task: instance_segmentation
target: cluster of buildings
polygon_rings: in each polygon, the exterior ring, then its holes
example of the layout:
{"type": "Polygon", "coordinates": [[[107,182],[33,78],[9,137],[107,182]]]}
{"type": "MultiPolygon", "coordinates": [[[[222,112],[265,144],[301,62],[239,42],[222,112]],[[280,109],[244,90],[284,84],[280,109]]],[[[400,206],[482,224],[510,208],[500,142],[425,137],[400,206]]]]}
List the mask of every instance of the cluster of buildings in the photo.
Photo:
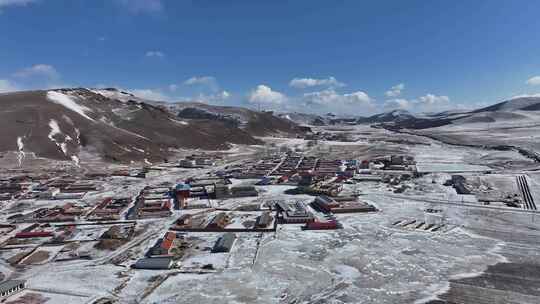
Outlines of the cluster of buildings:
{"type": "MultiPolygon", "coordinates": [[[[230,252],[240,232],[259,231],[272,231],[272,226],[276,227],[277,223],[286,224],[299,224],[306,230],[340,229],[341,225],[333,214],[337,213],[378,211],[374,206],[358,200],[354,197],[339,197],[344,183],[359,174],[360,167],[365,166],[369,167],[369,163],[362,164],[355,160],[345,160],[329,159],[307,156],[290,151],[286,153],[270,155],[255,163],[246,163],[240,168],[228,168],[226,172],[201,178],[191,178],[171,187],[146,188],[141,192],[136,205],[137,214],[152,207],[157,211],[164,207],[164,200],[172,201],[176,210],[182,210],[181,215],[170,229],[177,232],[167,232],[149,249],[145,257],[135,263],[134,268],[155,269],[168,269],[172,267],[179,267],[182,249],[178,249],[179,243],[185,233],[200,232],[222,233],[211,248],[211,253],[223,253],[230,252]],[[259,196],[258,188],[251,185],[236,185],[231,182],[230,177],[251,178],[260,178],[261,182],[256,185],[290,184],[305,188],[311,194],[319,195],[310,203],[299,201],[277,201],[267,210],[259,205],[256,209],[244,210],[241,216],[228,209],[221,209],[217,206],[228,206],[227,203],[210,201],[250,196],[259,196]]],[[[184,160],[191,162],[181,165],[186,167],[212,164],[197,163],[197,157],[184,160]]],[[[171,215],[169,204],[167,215],[171,215]]],[[[186,242],[184,250],[190,246],[186,242]]]]}
{"type": "Polygon", "coordinates": [[[195,178],[184,181],[186,182],[184,183],[190,187],[189,197],[202,199],[215,198],[217,196],[222,194],[223,189],[228,189],[231,182],[228,178],[215,176],[213,177],[208,177],[195,179],[195,178]]]}
{"type": "Polygon", "coordinates": [[[146,178],[146,174],[148,173],[148,170],[144,168],[126,168],[122,169],[118,169],[113,171],[109,173],[106,174],[110,176],[127,177],[142,178],[146,178]]]}
{"type": "Polygon", "coordinates": [[[306,156],[304,157],[303,157],[297,168],[297,171],[301,173],[307,173],[315,171],[316,165],[317,167],[318,158],[313,156],[306,156]]]}
{"type": "Polygon", "coordinates": [[[118,198],[105,198],[102,202],[98,204],[88,217],[89,220],[119,220],[123,212],[128,208],[131,203],[132,199],[128,197],[118,198]]]}
{"type": "Polygon", "coordinates": [[[90,179],[101,179],[109,177],[128,177],[141,178],[145,178],[148,172],[148,168],[142,167],[143,168],[125,167],[121,167],[113,170],[100,170],[96,168],[92,168],[92,171],[85,173],[85,176],[90,179]]]}
{"type": "Polygon", "coordinates": [[[410,171],[408,172],[416,171],[416,163],[414,157],[405,155],[387,155],[389,156],[379,157],[363,162],[361,168],[364,169],[395,171],[410,171]]]}
{"type": "Polygon", "coordinates": [[[315,168],[312,172],[312,175],[318,177],[326,178],[335,176],[346,170],[341,160],[337,160],[317,159],[315,168]]]}
{"type": "Polygon", "coordinates": [[[56,231],[51,227],[45,224],[37,224],[37,223],[28,226],[20,230],[7,240],[0,244],[2,250],[17,250],[20,248],[24,248],[28,249],[20,254],[14,255],[8,262],[13,265],[16,265],[25,258],[32,253],[32,248],[39,246],[45,243],[53,243],[62,241],[73,234],[73,230],[56,231]]]}
{"type": "Polygon", "coordinates": [[[264,158],[251,167],[248,168],[236,177],[241,178],[260,178],[273,176],[277,178],[291,178],[297,174],[301,176],[306,175],[310,175],[314,177],[323,178],[346,174],[352,176],[357,168],[357,164],[355,160],[349,160],[345,161],[333,159],[326,159],[309,156],[305,156],[299,153],[290,152],[281,156],[277,155],[264,158]]]}
{"type": "Polygon", "coordinates": [[[24,185],[19,183],[15,183],[9,180],[5,181],[0,182],[0,201],[5,201],[10,200],[17,197],[22,191],[26,189],[26,185],[24,185]]]}
{"type": "Polygon", "coordinates": [[[228,178],[218,177],[206,177],[208,178],[196,179],[190,179],[176,185],[172,191],[175,209],[191,209],[195,208],[199,209],[211,207],[209,200],[212,199],[222,199],[246,197],[254,197],[259,195],[257,189],[252,185],[243,186],[241,185],[233,186],[228,178]]]}
{"type": "Polygon", "coordinates": [[[278,155],[273,155],[275,156],[270,156],[262,158],[261,160],[256,163],[252,165],[250,164],[246,164],[247,168],[244,168],[244,170],[238,170],[235,172],[233,172],[233,176],[237,178],[259,178],[272,175],[272,173],[283,161],[285,157],[278,155]]]}
{"type": "Polygon", "coordinates": [[[288,153],[278,166],[271,172],[267,175],[276,176],[291,176],[296,173],[298,168],[304,157],[300,154],[294,153],[288,153]]]}
{"type": "Polygon", "coordinates": [[[307,133],[304,137],[305,140],[317,141],[321,140],[322,141],[330,141],[349,142],[353,142],[357,140],[353,138],[353,137],[346,133],[341,133],[343,132],[338,133],[326,132],[310,132],[312,133],[307,133]]]}
{"type": "Polygon", "coordinates": [[[201,168],[214,166],[221,158],[221,157],[216,155],[200,154],[195,154],[188,156],[183,159],[179,161],[178,166],[184,168],[201,168]]]}
{"type": "Polygon", "coordinates": [[[156,187],[146,186],[137,197],[134,208],[129,217],[134,217],[142,219],[147,218],[153,218],[168,217],[172,214],[171,210],[172,204],[172,200],[170,196],[170,188],[157,186],[156,187]]]}
{"type": "Polygon", "coordinates": [[[32,212],[12,218],[14,223],[29,222],[72,222],[80,218],[85,215],[89,208],[73,203],[67,203],[62,206],[58,206],[47,208],[40,208],[32,212]]]}
{"type": "Polygon", "coordinates": [[[97,190],[97,187],[93,181],[83,180],[77,180],[73,178],[60,178],[35,186],[29,194],[33,196],[28,198],[34,198],[47,200],[54,199],[82,199],[88,192],[97,190]]]}
{"type": "Polygon", "coordinates": [[[272,214],[269,210],[263,211],[252,211],[249,213],[237,213],[234,211],[220,211],[212,208],[194,213],[184,213],[177,219],[171,229],[175,231],[192,231],[209,232],[232,231],[238,232],[261,231],[273,231],[276,223],[272,214]]]}
{"type": "Polygon", "coordinates": [[[290,185],[296,185],[303,187],[302,192],[316,194],[337,195],[341,190],[341,182],[354,176],[358,169],[358,162],[355,160],[343,160],[319,158],[312,156],[306,156],[302,154],[294,152],[288,152],[285,154],[277,154],[262,159],[254,165],[246,164],[247,167],[238,174],[232,175],[239,178],[261,178],[255,185],[271,185],[275,184],[290,185]]]}
{"type": "Polygon", "coordinates": [[[86,193],[90,191],[96,191],[97,187],[93,181],[79,180],[69,177],[62,177],[52,178],[48,175],[31,176],[29,175],[19,175],[6,178],[0,180],[0,201],[16,199],[41,199],[45,200],[60,199],[82,199],[86,193]]]}
{"type": "MultiPolygon", "coordinates": [[[[137,261],[132,267],[137,269],[164,270],[182,266],[184,256],[188,250],[192,253],[199,249],[194,246],[191,240],[186,239],[183,235],[179,235],[170,231],[165,233],[163,237],[158,240],[147,252],[145,256],[137,261]]],[[[230,252],[237,238],[236,234],[228,232],[219,236],[210,249],[210,254],[222,253],[226,253],[230,252]]],[[[204,264],[201,269],[208,267],[207,269],[212,269],[212,264],[204,264]]]]}

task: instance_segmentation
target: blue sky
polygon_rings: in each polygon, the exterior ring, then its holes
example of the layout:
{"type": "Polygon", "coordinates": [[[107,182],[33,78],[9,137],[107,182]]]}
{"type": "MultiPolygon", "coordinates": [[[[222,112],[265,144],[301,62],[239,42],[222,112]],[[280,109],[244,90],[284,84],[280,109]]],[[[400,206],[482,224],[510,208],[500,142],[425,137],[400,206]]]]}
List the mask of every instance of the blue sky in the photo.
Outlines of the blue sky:
{"type": "Polygon", "coordinates": [[[130,90],[144,97],[169,100],[197,100],[213,103],[323,113],[329,111],[361,115],[397,108],[419,111],[432,111],[472,107],[493,103],[515,96],[540,93],[540,76],[539,1],[501,0],[477,1],[352,1],[339,0],[327,1],[183,0],[0,0],[0,91],[71,86],[112,86],[130,90]]]}

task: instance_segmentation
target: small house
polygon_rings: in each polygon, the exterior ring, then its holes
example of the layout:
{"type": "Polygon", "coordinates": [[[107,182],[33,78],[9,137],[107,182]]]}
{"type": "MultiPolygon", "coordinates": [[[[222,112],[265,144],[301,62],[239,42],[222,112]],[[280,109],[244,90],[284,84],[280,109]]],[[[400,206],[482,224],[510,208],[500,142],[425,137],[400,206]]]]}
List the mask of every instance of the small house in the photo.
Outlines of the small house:
{"type": "Polygon", "coordinates": [[[231,196],[234,197],[241,197],[258,196],[258,193],[254,186],[239,186],[235,187],[231,187],[230,192],[231,190],[231,196]]]}
{"type": "Polygon", "coordinates": [[[225,212],[222,212],[213,217],[209,224],[208,223],[207,228],[216,229],[222,229],[226,227],[230,222],[230,218],[229,217],[225,212]]]}
{"type": "Polygon", "coordinates": [[[4,300],[17,293],[25,289],[26,287],[26,281],[24,280],[9,280],[1,283],[0,284],[0,300],[4,300]]]}
{"type": "Polygon", "coordinates": [[[176,224],[178,226],[186,226],[191,224],[192,216],[191,214],[185,214],[183,215],[177,219],[176,224]]]}
{"type": "Polygon", "coordinates": [[[255,225],[256,228],[267,228],[271,223],[273,219],[273,218],[270,214],[270,212],[263,212],[257,219],[255,225]]]}
{"type": "Polygon", "coordinates": [[[211,251],[213,253],[219,253],[230,252],[234,243],[236,236],[234,233],[226,233],[217,240],[213,247],[211,251]]]}
{"type": "Polygon", "coordinates": [[[171,257],[154,257],[152,258],[143,258],[138,260],[132,267],[138,269],[159,270],[164,270],[172,268],[173,264],[173,261],[171,257]]]}

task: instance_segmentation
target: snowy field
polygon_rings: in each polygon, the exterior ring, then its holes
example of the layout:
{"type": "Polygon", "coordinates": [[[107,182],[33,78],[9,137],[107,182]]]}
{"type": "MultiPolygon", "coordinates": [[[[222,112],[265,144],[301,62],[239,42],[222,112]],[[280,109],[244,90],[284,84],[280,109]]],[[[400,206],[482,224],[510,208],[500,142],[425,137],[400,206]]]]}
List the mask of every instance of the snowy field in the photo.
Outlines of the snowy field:
{"type": "MultiPolygon", "coordinates": [[[[274,145],[302,149],[308,155],[360,158],[396,153],[413,155],[419,166],[432,173],[401,183],[408,187],[404,193],[394,193],[396,187],[382,182],[361,182],[356,185],[345,185],[343,195],[359,193],[362,200],[375,206],[379,212],[335,215],[344,229],[321,231],[303,231],[300,225],[279,225],[275,233],[238,233],[230,253],[211,253],[210,249],[222,233],[187,232],[182,236],[196,244],[177,262],[178,268],[170,270],[138,270],[130,268],[173,224],[184,211],[174,211],[171,218],[138,220],[135,236],[114,251],[96,251],[94,242],[84,243],[76,250],[92,254],[90,260],[55,261],[54,257],[60,254],[61,246],[37,246],[48,253],[46,259],[19,269],[3,262],[25,249],[2,252],[1,272],[10,278],[26,279],[29,290],[16,296],[21,297],[28,293],[38,293],[49,299],[47,303],[91,303],[100,298],[110,298],[122,303],[418,303],[424,303],[449,290],[449,280],[478,276],[491,265],[512,260],[511,249],[515,247],[537,249],[540,237],[540,220],[536,215],[505,208],[488,208],[480,204],[474,196],[457,195],[453,189],[442,185],[454,172],[495,170],[497,174],[465,173],[466,179],[483,191],[515,192],[515,174],[527,174],[534,196],[538,197],[539,173],[522,171],[522,165],[533,162],[514,151],[499,151],[449,145],[419,136],[395,134],[363,126],[346,129],[362,140],[352,143],[321,142],[315,147],[309,148],[303,139],[263,138],[274,145]],[[428,231],[393,224],[401,220],[424,222],[433,217],[426,209],[438,209],[437,220],[444,224],[444,229],[428,231]],[[387,138],[386,142],[371,142],[380,137],[387,138]],[[207,264],[212,264],[211,269],[201,270],[207,264]],[[459,201],[462,205],[450,204],[459,201]]],[[[194,169],[169,168],[155,172],[145,179],[116,177],[108,179],[97,192],[90,193],[78,202],[93,206],[107,197],[133,197],[145,186],[182,181],[190,177],[201,177],[230,165],[251,160],[265,148],[235,146],[226,157],[226,161],[214,168],[194,169]]],[[[309,202],[314,198],[307,195],[285,195],[293,186],[256,186],[260,194],[256,197],[205,201],[215,208],[231,210],[248,205],[261,206],[264,202],[277,200],[309,202]]],[[[98,239],[108,227],[80,226],[71,240],[89,241],[98,239]]],[[[228,228],[243,228],[243,221],[254,221],[261,211],[231,212],[234,216],[228,228]]],[[[56,201],[27,201],[28,210],[60,204],[56,201]]],[[[233,185],[251,185],[257,180],[233,180],[233,185]]],[[[15,211],[0,214],[4,220],[15,211]]],[[[186,212],[193,213],[203,211],[195,208],[186,212]]],[[[17,206],[6,204],[13,209],[17,206]]]]}

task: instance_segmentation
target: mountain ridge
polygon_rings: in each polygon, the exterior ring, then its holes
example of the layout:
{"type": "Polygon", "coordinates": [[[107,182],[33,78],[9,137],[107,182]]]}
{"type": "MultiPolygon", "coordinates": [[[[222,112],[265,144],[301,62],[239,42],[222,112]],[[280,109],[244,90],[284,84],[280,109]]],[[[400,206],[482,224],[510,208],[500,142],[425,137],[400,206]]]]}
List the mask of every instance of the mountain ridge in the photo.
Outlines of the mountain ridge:
{"type": "Polygon", "coordinates": [[[299,132],[296,125],[289,121],[267,116],[272,114],[255,114],[245,129],[219,120],[207,119],[184,119],[158,104],[137,97],[130,93],[112,89],[106,91],[80,88],[25,91],[0,94],[0,152],[16,151],[22,155],[30,152],[39,157],[61,160],[71,160],[78,164],[81,151],[96,154],[104,160],[113,162],[148,161],[165,161],[174,149],[226,150],[233,144],[255,145],[263,142],[254,136],[270,135],[272,130],[258,128],[262,124],[275,124],[280,133],[299,132]]]}

